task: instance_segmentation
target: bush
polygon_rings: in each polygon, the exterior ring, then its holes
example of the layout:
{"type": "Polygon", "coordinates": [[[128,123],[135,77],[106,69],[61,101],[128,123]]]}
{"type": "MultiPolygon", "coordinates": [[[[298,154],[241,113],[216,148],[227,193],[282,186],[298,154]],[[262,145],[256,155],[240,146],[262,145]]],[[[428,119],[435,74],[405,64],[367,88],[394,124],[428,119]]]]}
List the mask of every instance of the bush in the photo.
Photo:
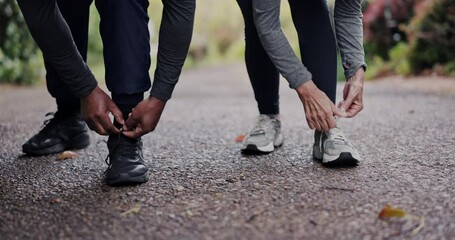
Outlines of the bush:
{"type": "Polygon", "coordinates": [[[15,0],[0,0],[0,82],[20,84],[30,84],[36,81],[41,72],[41,68],[37,67],[40,63],[41,59],[37,54],[37,48],[30,34],[17,5],[15,0]]]}
{"type": "Polygon", "coordinates": [[[406,41],[406,35],[400,27],[400,25],[408,22],[411,18],[413,14],[412,7],[414,3],[422,0],[413,1],[415,0],[376,0],[369,2],[364,11],[364,16],[365,48],[369,55],[377,55],[386,60],[390,59],[388,53],[390,49],[400,42],[406,41]]]}
{"type": "Polygon", "coordinates": [[[427,0],[416,6],[416,14],[410,24],[405,28],[408,35],[411,46],[410,57],[410,63],[414,73],[420,73],[426,69],[430,69],[440,65],[449,64],[448,69],[452,69],[451,65],[455,58],[455,0],[427,0]]]}

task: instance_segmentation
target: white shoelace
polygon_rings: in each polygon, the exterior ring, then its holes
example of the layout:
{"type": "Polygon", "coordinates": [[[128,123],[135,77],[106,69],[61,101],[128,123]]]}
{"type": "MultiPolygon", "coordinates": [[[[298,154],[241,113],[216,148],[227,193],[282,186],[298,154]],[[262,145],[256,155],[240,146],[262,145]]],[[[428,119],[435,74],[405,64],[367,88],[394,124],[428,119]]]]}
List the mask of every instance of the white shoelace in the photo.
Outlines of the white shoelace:
{"type": "Polygon", "coordinates": [[[326,132],[329,138],[333,140],[339,140],[348,143],[348,141],[341,130],[342,129],[337,128],[333,128],[326,132]]]}
{"type": "Polygon", "coordinates": [[[267,121],[270,119],[268,116],[260,115],[257,119],[255,125],[251,131],[251,135],[256,135],[265,133],[267,121]]]}

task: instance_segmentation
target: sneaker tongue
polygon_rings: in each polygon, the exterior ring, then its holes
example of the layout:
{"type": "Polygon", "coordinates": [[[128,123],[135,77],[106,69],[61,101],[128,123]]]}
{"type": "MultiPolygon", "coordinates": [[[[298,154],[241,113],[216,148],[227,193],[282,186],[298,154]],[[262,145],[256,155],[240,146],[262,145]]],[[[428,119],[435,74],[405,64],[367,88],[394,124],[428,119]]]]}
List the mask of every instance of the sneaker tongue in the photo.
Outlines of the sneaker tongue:
{"type": "Polygon", "coordinates": [[[336,128],[332,128],[334,129],[331,129],[327,132],[324,133],[326,134],[328,138],[335,140],[345,141],[344,135],[343,134],[340,129],[336,128]]]}

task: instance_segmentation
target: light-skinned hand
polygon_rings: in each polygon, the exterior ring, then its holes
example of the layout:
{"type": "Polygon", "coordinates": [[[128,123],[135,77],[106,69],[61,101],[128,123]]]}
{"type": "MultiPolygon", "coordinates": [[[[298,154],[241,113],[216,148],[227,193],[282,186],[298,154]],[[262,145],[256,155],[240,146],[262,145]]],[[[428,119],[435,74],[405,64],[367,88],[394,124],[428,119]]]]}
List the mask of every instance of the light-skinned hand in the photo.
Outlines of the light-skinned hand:
{"type": "Polygon", "coordinates": [[[362,111],[364,107],[363,102],[363,92],[365,73],[363,68],[360,68],[346,83],[344,87],[343,94],[343,100],[338,105],[341,111],[346,113],[346,117],[351,118],[357,115],[361,111],[362,111]]]}
{"type": "Polygon", "coordinates": [[[334,116],[339,116],[344,117],[344,115],[331,101],[324,92],[318,89],[312,80],[310,80],[300,86],[296,89],[299,97],[303,104],[306,118],[308,125],[311,129],[316,129],[320,131],[327,131],[337,126],[336,121],[334,116]]]}

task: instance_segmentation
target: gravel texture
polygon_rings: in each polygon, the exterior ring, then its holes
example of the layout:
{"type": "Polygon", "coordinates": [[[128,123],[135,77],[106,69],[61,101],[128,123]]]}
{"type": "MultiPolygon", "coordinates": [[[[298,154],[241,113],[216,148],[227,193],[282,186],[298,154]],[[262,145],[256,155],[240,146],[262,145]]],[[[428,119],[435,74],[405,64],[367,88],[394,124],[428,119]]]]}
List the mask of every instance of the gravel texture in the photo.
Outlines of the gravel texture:
{"type": "Polygon", "coordinates": [[[230,66],[186,71],[165,111],[157,130],[144,138],[144,154],[152,172],[149,183],[133,187],[110,188],[103,181],[106,166],[103,160],[108,153],[103,138],[92,134],[92,146],[79,152],[80,156],[74,159],[57,161],[57,155],[42,157],[28,157],[21,153],[21,144],[40,129],[45,113],[55,110],[54,104],[44,88],[0,88],[0,239],[427,239],[455,239],[455,96],[420,91],[385,82],[368,82],[365,91],[365,110],[355,119],[341,119],[339,124],[361,153],[363,160],[357,168],[327,169],[311,158],[312,134],[306,124],[302,106],[297,97],[283,82],[281,101],[285,145],[272,154],[257,156],[244,156],[240,154],[240,144],[235,142],[236,136],[247,132],[257,114],[256,105],[243,65],[230,66]],[[379,220],[378,213],[387,204],[401,208],[414,215],[425,217],[425,227],[416,235],[411,232],[420,224],[416,221],[399,219],[379,220]]]}

